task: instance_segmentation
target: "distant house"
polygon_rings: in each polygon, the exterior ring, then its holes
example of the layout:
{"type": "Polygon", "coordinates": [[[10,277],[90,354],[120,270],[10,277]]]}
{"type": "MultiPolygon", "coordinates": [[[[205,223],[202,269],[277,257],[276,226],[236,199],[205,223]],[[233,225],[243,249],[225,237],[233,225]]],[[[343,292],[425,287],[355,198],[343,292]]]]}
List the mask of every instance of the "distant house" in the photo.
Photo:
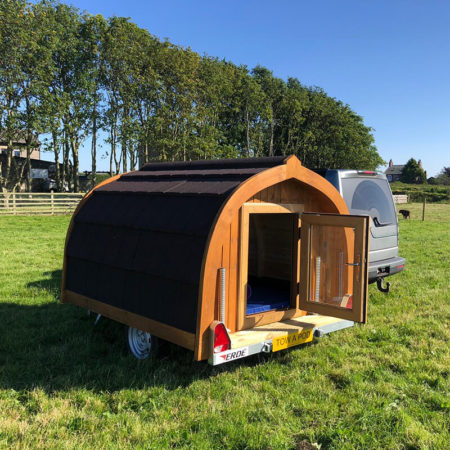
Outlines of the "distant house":
{"type": "Polygon", "coordinates": [[[391,182],[400,181],[400,180],[404,166],[405,165],[394,165],[392,159],[390,159],[388,168],[386,169],[385,173],[389,182],[391,182]]]}
{"type": "MultiPolygon", "coordinates": [[[[390,159],[388,167],[385,171],[385,173],[389,182],[401,181],[402,172],[405,165],[394,165],[392,159],[390,159]]],[[[422,162],[419,158],[418,163],[419,167],[422,168],[422,162]]],[[[425,173],[425,178],[426,176],[426,171],[425,173]]]]}
{"type": "MultiPolygon", "coordinates": [[[[55,170],[55,166],[54,162],[42,160],[40,148],[41,144],[36,135],[34,135],[31,144],[32,150],[30,155],[31,173],[30,171],[31,183],[31,190],[39,192],[45,189],[44,182],[51,177],[51,172],[55,170]]],[[[13,141],[13,155],[15,163],[13,173],[9,175],[12,182],[17,182],[19,176],[21,176],[17,192],[26,191],[26,179],[27,175],[26,162],[26,136],[24,131],[19,131],[13,141]]],[[[0,131],[0,175],[6,178],[7,168],[7,140],[3,132],[0,131]]]]}
{"type": "MultiPolygon", "coordinates": [[[[26,138],[25,131],[18,131],[13,142],[13,156],[18,157],[26,158],[26,138]]],[[[31,141],[32,150],[30,156],[31,159],[36,160],[40,160],[40,146],[41,144],[37,136],[33,135],[32,142],[31,141]]],[[[0,154],[7,154],[7,141],[6,137],[4,133],[0,132],[0,154]]]]}

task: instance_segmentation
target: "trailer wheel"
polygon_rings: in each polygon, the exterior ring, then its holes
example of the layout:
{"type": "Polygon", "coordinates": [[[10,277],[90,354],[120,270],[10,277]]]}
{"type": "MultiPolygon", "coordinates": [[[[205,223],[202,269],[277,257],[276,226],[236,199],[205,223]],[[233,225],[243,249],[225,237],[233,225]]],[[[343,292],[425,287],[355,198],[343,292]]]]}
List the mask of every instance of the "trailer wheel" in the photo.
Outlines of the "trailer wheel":
{"type": "Polygon", "coordinates": [[[133,327],[129,326],[126,330],[126,337],[127,347],[129,351],[135,358],[140,359],[145,359],[151,356],[156,356],[158,349],[158,338],[154,336],[147,332],[137,329],[133,327]]]}

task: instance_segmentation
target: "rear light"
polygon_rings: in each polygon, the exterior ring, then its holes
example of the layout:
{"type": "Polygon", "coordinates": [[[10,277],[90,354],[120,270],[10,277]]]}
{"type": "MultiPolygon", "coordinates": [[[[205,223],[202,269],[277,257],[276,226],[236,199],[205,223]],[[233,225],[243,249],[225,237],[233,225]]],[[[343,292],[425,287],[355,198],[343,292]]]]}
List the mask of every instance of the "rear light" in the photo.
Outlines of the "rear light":
{"type": "Polygon", "coordinates": [[[358,171],[358,173],[368,175],[374,175],[377,173],[374,171],[358,171]]]}
{"type": "Polygon", "coordinates": [[[347,309],[352,309],[353,296],[351,294],[350,296],[346,306],[347,309]]]}
{"type": "Polygon", "coordinates": [[[404,265],[399,265],[398,268],[400,269],[404,268],[404,265]]]}
{"type": "Polygon", "coordinates": [[[218,353],[227,350],[229,350],[231,346],[231,342],[226,329],[223,323],[218,323],[214,330],[214,353],[218,353]]]}

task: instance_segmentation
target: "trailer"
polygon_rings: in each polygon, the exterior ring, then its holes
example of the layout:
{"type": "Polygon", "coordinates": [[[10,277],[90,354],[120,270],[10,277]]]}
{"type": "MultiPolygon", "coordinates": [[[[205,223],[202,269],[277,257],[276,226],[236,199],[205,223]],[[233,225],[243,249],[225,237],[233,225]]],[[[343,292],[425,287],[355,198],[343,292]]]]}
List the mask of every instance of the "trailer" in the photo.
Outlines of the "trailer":
{"type": "Polygon", "coordinates": [[[140,170],[110,178],[86,194],[74,214],[67,233],[64,257],[61,301],[83,307],[128,326],[128,346],[136,358],[145,358],[156,350],[158,337],[193,351],[194,361],[206,360],[215,365],[261,352],[274,352],[311,341],[315,337],[350,326],[355,322],[366,323],[367,313],[368,216],[350,215],[342,196],[326,179],[302,166],[296,156],[145,164],[140,170]]]}

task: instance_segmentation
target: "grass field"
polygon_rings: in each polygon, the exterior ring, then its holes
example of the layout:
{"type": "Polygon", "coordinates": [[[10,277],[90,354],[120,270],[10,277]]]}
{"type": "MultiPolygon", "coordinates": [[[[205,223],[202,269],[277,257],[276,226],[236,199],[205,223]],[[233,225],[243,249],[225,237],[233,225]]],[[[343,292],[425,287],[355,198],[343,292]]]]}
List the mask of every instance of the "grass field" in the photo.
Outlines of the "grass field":
{"type": "Polygon", "coordinates": [[[408,184],[400,182],[389,183],[393,194],[407,194],[410,202],[422,202],[424,193],[428,202],[438,202],[449,203],[450,199],[450,186],[446,185],[417,184],[408,184]]]}
{"type": "Polygon", "coordinates": [[[167,344],[159,361],[137,361],[123,352],[123,329],[117,324],[103,318],[94,328],[94,318],[78,307],[58,304],[63,245],[69,217],[0,217],[0,446],[28,448],[116,447],[145,448],[312,448],[310,444],[323,448],[377,448],[440,449],[449,448],[449,396],[450,204],[428,204],[426,222],[421,222],[421,204],[411,204],[412,220],[400,220],[401,254],[407,258],[407,270],[392,279],[392,290],[387,296],[371,285],[369,301],[369,323],[325,336],[309,345],[263,357],[253,357],[215,368],[203,363],[194,363],[190,352],[167,344]]]}

